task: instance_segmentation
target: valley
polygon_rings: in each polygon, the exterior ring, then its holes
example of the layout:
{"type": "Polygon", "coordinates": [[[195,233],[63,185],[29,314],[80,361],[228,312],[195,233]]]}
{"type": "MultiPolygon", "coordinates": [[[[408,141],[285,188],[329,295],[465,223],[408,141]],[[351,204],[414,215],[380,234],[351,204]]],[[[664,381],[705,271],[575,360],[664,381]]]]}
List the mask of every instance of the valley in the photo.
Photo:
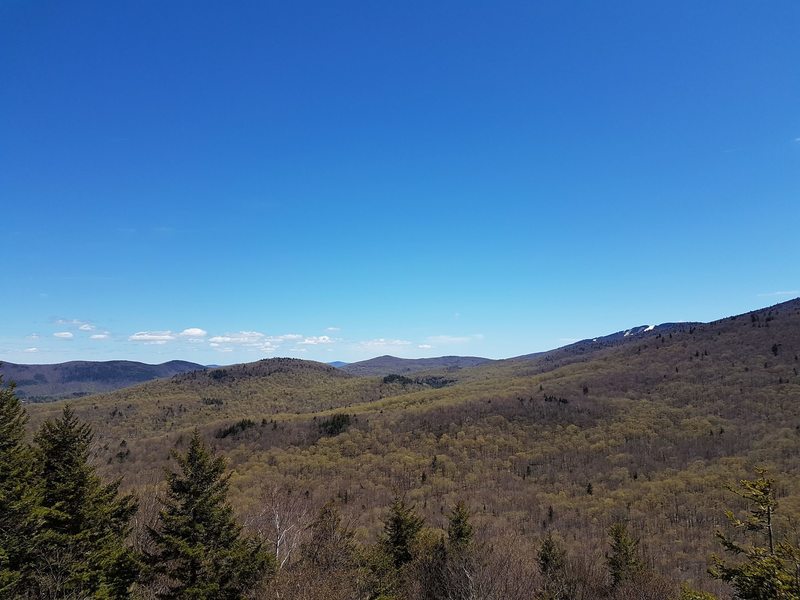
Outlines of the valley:
{"type": "MultiPolygon", "coordinates": [[[[676,324],[609,339],[588,340],[552,351],[508,360],[434,363],[429,369],[404,368],[402,359],[389,362],[399,372],[358,375],[360,367],[342,369],[298,359],[275,359],[180,374],[167,379],[69,401],[77,416],[95,430],[95,461],[105,477],[123,477],[123,487],[146,499],[160,490],[171,449],[183,450],[194,429],[230,461],[233,506],[246,523],[255,522],[276,490],[297,496],[307,514],[331,499],[352,522],[358,540],[368,544],[379,532],[386,508],[399,494],[415,505],[431,528],[446,528],[446,514],[458,500],[467,503],[480,538],[487,543],[501,542],[515,553],[533,555],[545,535],[556,535],[572,554],[602,563],[608,528],[618,518],[629,523],[648,565],[666,577],[719,591],[725,589],[707,579],[708,556],[717,549],[713,531],[725,525],[724,510],[732,500],[724,486],[751,476],[757,466],[767,467],[779,481],[781,514],[800,516],[800,360],[800,299],[778,305],[709,323],[676,324]]],[[[31,429],[61,412],[64,402],[28,405],[31,429]]]]}

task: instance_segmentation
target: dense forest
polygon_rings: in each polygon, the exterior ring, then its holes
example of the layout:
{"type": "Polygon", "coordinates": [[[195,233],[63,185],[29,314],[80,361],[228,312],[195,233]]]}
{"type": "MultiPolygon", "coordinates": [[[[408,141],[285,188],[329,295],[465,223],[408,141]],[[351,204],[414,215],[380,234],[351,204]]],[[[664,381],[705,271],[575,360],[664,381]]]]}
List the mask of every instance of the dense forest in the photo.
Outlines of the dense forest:
{"type": "Polygon", "coordinates": [[[799,598],[800,556],[794,523],[800,514],[800,376],[800,302],[795,301],[707,324],[690,324],[609,345],[584,345],[520,359],[404,376],[356,377],[321,364],[282,358],[194,373],[72,402],[22,406],[9,387],[3,393],[2,539],[0,543],[3,595],[12,598],[398,598],[799,598]]]}
{"type": "MultiPolygon", "coordinates": [[[[162,598],[179,599],[290,598],[415,598],[426,599],[621,598],[701,600],[715,596],[675,584],[649,566],[624,517],[616,519],[608,529],[607,548],[603,562],[569,554],[558,537],[548,530],[533,555],[513,543],[513,537],[486,539],[476,534],[468,506],[461,500],[448,511],[445,528],[430,527],[403,495],[396,497],[386,509],[381,531],[372,545],[359,544],[333,498],[307,516],[303,502],[290,490],[274,490],[264,510],[263,528],[244,531],[228,501],[229,483],[225,459],[212,453],[195,429],[184,453],[172,452],[178,468],[168,473],[157,513],[137,522],[139,504],[132,494],[120,494],[119,481],[103,482],[89,462],[93,433],[67,406],[59,418],[44,422],[30,446],[25,440],[26,415],[11,386],[0,390],[0,592],[7,598],[162,598]]],[[[729,510],[727,516],[731,529],[747,532],[747,542],[717,531],[721,547],[738,559],[732,562],[715,556],[708,575],[731,585],[739,599],[800,598],[800,548],[780,529],[773,479],[761,468],[755,480],[742,480],[734,491],[750,510],[742,520],[729,510]]]]}

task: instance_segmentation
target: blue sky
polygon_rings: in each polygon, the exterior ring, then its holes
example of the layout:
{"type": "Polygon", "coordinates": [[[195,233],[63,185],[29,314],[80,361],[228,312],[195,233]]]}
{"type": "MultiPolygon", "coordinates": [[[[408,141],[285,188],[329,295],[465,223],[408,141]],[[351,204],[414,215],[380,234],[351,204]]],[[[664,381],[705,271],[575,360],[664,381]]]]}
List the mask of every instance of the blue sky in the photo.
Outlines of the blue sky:
{"type": "Polygon", "coordinates": [[[788,1],[550,2],[50,2],[0,1],[0,248],[5,286],[0,302],[0,361],[27,362],[125,358],[157,362],[175,358],[223,364],[278,355],[350,361],[388,353],[404,356],[466,354],[506,358],[637,325],[680,320],[710,320],[800,296],[800,2],[788,1]]]}

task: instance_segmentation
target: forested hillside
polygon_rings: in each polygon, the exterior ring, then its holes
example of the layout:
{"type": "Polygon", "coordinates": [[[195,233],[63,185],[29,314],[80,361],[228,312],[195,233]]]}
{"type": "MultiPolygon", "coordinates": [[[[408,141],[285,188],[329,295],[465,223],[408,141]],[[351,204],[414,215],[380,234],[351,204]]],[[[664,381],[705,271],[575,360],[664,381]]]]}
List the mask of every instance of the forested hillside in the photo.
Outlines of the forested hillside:
{"type": "MultiPolygon", "coordinates": [[[[800,300],[706,324],[689,324],[651,331],[621,343],[483,364],[471,368],[359,378],[321,363],[278,359],[191,374],[71,402],[77,417],[95,428],[95,459],[104,477],[123,476],[123,487],[146,499],[164,491],[162,475],[172,449],[184,451],[196,427],[201,437],[231,460],[230,501],[248,529],[273,540],[276,513],[291,524],[293,546],[275,547],[277,560],[288,569],[311,530],[306,528],[328,500],[352,527],[354,543],[371,544],[385,525],[388,506],[399,497],[424,518],[431,545],[447,529],[452,507],[464,501],[478,542],[494,549],[491,568],[510,577],[539,577],[536,557],[546,539],[556,540],[586,581],[607,585],[608,532],[615,523],[625,523],[643,564],[666,582],[651,598],[669,598],[680,581],[728,596],[731,590],[706,575],[711,552],[719,549],[714,530],[727,527],[723,508],[745,509],[746,502],[731,495],[724,486],[753,475],[757,467],[765,467],[777,481],[781,531],[787,531],[783,518],[800,516],[800,300]]],[[[32,429],[61,412],[63,403],[29,406],[32,429]]],[[[148,499],[139,510],[144,521],[155,516],[156,506],[148,499]]]]}
{"type": "Polygon", "coordinates": [[[16,395],[28,402],[41,402],[68,398],[72,399],[93,394],[111,391],[156,379],[167,378],[177,374],[204,369],[202,365],[185,361],[174,360],[162,364],[152,365],[134,361],[115,360],[117,361],[73,361],[56,364],[28,364],[0,363],[0,373],[6,380],[16,382],[16,395]]]}

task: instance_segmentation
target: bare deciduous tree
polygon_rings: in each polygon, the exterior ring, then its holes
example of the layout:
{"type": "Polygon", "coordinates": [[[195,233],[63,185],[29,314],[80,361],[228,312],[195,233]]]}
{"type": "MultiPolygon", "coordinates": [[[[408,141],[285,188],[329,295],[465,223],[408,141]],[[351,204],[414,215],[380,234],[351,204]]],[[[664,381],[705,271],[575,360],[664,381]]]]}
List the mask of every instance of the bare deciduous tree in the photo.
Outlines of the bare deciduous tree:
{"type": "Polygon", "coordinates": [[[262,505],[260,510],[245,521],[245,526],[251,528],[259,536],[268,543],[274,553],[276,565],[280,571],[292,558],[307,534],[307,527],[310,522],[309,500],[302,494],[289,489],[274,486],[265,490],[262,496],[262,505]]]}

